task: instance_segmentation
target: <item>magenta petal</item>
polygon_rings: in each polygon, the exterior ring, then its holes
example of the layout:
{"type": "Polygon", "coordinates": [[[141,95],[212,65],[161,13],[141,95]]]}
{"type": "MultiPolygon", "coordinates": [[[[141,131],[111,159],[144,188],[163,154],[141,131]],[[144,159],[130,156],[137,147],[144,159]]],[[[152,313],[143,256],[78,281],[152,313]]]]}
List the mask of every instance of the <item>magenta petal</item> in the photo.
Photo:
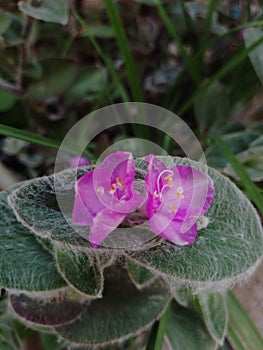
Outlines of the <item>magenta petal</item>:
{"type": "Polygon", "coordinates": [[[160,161],[152,155],[148,155],[147,157],[146,155],[146,160],[148,168],[148,171],[145,179],[145,183],[148,191],[150,195],[154,195],[153,194],[157,189],[157,180],[159,175],[162,171],[166,169],[165,165],[160,161]]]}
{"type": "Polygon", "coordinates": [[[107,171],[110,176],[110,181],[111,181],[115,182],[116,178],[121,178],[124,180],[125,186],[130,188],[134,180],[135,170],[134,165],[134,161],[131,153],[127,152],[123,152],[119,151],[111,154],[107,157],[105,159],[101,165],[100,168],[107,170],[107,171]]]}
{"type": "Polygon", "coordinates": [[[174,173],[173,178],[173,186],[164,193],[162,207],[161,209],[162,213],[168,212],[172,205],[177,208],[176,215],[176,219],[183,220],[190,217],[199,216],[205,213],[211,205],[214,194],[214,188],[212,180],[209,176],[194,168],[189,166],[174,166],[170,168],[174,173]],[[176,193],[179,188],[183,192],[181,197],[176,196],[176,193]]]}
{"type": "Polygon", "coordinates": [[[189,227],[187,231],[183,233],[182,234],[181,229],[182,221],[179,221],[175,220],[177,221],[172,221],[170,225],[168,226],[166,230],[165,230],[159,235],[162,237],[177,245],[181,246],[188,245],[192,245],[195,241],[197,234],[197,224],[195,223],[189,227]]]}
{"type": "MultiPolygon", "coordinates": [[[[142,198],[140,194],[133,190],[133,185],[134,181],[132,180],[129,185],[129,194],[121,199],[118,198],[118,196],[112,195],[110,192],[111,185],[110,176],[107,169],[103,168],[96,168],[93,178],[93,184],[95,189],[103,189],[103,195],[98,197],[98,199],[103,207],[113,211],[116,211],[121,213],[126,214],[134,210],[139,207],[142,202],[142,198]]],[[[120,178],[122,174],[117,173],[115,176],[120,178]]]]}
{"type": "Polygon", "coordinates": [[[88,212],[92,217],[96,216],[98,212],[102,210],[104,207],[99,198],[99,195],[93,182],[94,173],[97,169],[94,170],[89,172],[82,176],[77,182],[75,186],[75,191],[80,197],[86,208],[88,212]]]}
{"type": "Polygon", "coordinates": [[[146,155],[146,159],[145,157],[148,166],[148,170],[151,171],[157,171],[159,173],[166,169],[166,167],[164,163],[162,162],[157,158],[153,155],[152,154],[147,156],[146,155]]]}
{"type": "Polygon", "coordinates": [[[77,182],[75,186],[75,199],[73,213],[73,220],[80,225],[90,225],[90,241],[93,247],[97,247],[123,220],[128,213],[133,211],[141,205],[142,201],[141,195],[133,189],[135,173],[134,161],[131,154],[127,152],[117,152],[108,156],[99,167],[81,177],[77,182]]]}
{"type": "Polygon", "coordinates": [[[69,157],[69,163],[71,167],[79,167],[84,166],[89,164],[90,162],[87,158],[76,156],[73,156],[69,157]]]}
{"type": "Polygon", "coordinates": [[[103,240],[122,222],[125,217],[125,214],[121,214],[116,212],[113,212],[107,209],[105,209],[98,213],[98,214],[93,220],[93,224],[90,229],[89,240],[92,246],[95,248],[99,245],[100,245],[103,240]]]}
{"type": "MultiPolygon", "coordinates": [[[[158,188],[157,183],[158,177],[161,172],[166,169],[165,165],[155,157],[153,155],[150,155],[146,156],[146,163],[147,161],[148,171],[145,180],[146,189],[148,193],[148,197],[146,205],[146,216],[151,217],[156,209],[160,206],[161,203],[159,199],[155,199],[153,194],[158,192],[158,188]]],[[[161,187],[160,185],[160,191],[161,189],[162,185],[161,187]]]]}
{"type": "Polygon", "coordinates": [[[151,218],[150,222],[151,230],[158,235],[168,240],[173,243],[181,246],[185,245],[189,245],[193,244],[196,238],[197,234],[197,224],[192,218],[188,224],[187,221],[173,220],[169,220],[169,218],[158,213],[151,218]]]}
{"type": "Polygon", "coordinates": [[[87,208],[85,206],[78,192],[76,192],[75,197],[72,215],[73,221],[78,225],[84,226],[93,224],[92,223],[93,218],[92,216],[89,212],[87,208]]]}

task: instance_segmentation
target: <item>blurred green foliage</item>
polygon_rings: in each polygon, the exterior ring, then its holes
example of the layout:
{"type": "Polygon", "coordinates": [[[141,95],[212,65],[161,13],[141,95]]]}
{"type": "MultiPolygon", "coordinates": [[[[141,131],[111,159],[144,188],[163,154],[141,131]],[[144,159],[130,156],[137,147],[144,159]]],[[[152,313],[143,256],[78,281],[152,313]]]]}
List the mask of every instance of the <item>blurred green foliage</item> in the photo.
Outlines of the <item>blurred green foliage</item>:
{"type": "MultiPolygon", "coordinates": [[[[132,101],[142,101],[163,106],[176,113],[191,126],[206,149],[208,163],[231,176],[243,186],[253,201],[253,193],[261,192],[253,187],[247,174],[262,187],[262,137],[263,107],[262,100],[263,60],[263,18],[262,1],[251,0],[246,2],[206,0],[190,1],[154,0],[120,1],[62,0],[0,0],[0,125],[0,160],[27,179],[52,172],[56,153],[50,149],[56,149],[68,130],[82,117],[99,108],[112,103],[132,101]],[[214,134],[219,135],[224,142],[214,143],[214,134]],[[14,137],[28,142],[16,146],[14,137]],[[228,146],[233,153],[230,157],[226,157],[228,146]],[[225,151],[225,155],[217,148],[219,144],[225,151]]],[[[144,129],[123,126],[97,136],[87,151],[91,158],[98,156],[103,149],[124,135],[151,137],[144,129]]],[[[19,348],[21,327],[12,325],[1,311],[4,303],[0,302],[0,348],[6,350],[19,348]]],[[[44,349],[59,349],[64,347],[51,335],[40,336],[44,349]]],[[[153,134],[152,141],[158,140],[172,154],[177,154],[176,146],[170,144],[170,140],[158,134],[153,134]]],[[[232,323],[228,334],[238,350],[239,338],[232,323]]],[[[183,308],[179,309],[182,319],[191,318],[183,308]]],[[[169,327],[170,343],[177,344],[169,327]]],[[[196,315],[196,320],[203,330],[203,324],[196,315]]],[[[176,306],[168,317],[174,318],[176,306]]],[[[158,326],[156,334],[158,342],[158,326]]]]}

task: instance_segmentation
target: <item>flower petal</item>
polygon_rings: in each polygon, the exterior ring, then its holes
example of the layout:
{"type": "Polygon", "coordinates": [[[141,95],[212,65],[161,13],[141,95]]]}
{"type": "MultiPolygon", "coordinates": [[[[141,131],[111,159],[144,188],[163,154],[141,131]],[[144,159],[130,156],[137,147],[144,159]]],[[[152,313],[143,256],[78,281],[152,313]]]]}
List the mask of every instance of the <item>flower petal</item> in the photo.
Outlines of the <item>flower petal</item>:
{"type": "Polygon", "coordinates": [[[102,241],[104,241],[107,236],[122,222],[126,215],[121,213],[113,212],[107,209],[103,209],[105,210],[100,211],[97,215],[93,220],[93,224],[90,229],[89,238],[91,245],[95,248],[99,245],[100,245],[102,241]]]}
{"type": "Polygon", "coordinates": [[[200,216],[206,212],[210,206],[212,202],[214,194],[214,188],[212,180],[208,175],[190,166],[174,166],[170,168],[173,172],[173,186],[164,192],[162,205],[160,209],[164,216],[165,212],[170,216],[168,213],[172,205],[176,210],[176,219],[182,220],[196,216],[200,216]]]}
{"type": "Polygon", "coordinates": [[[158,193],[162,188],[162,184],[161,183],[161,188],[158,188],[158,177],[161,172],[166,169],[166,166],[160,161],[155,157],[152,155],[148,155],[147,157],[146,155],[146,160],[148,168],[148,171],[145,179],[145,183],[146,189],[148,193],[148,198],[146,204],[146,216],[151,217],[156,209],[160,206],[161,203],[160,198],[157,197],[158,193]]]}
{"type": "MultiPolygon", "coordinates": [[[[117,178],[122,179],[124,183],[124,187],[125,191],[124,191],[126,199],[129,200],[132,196],[131,192],[131,188],[133,184],[135,174],[135,170],[133,157],[131,153],[127,152],[123,152],[119,151],[111,154],[104,160],[100,167],[102,169],[106,169],[110,177],[110,184],[115,183],[117,178]]],[[[117,193],[120,192],[120,196],[122,195],[121,191],[117,189],[117,193]]]]}
{"type": "MultiPolygon", "coordinates": [[[[107,208],[112,211],[121,213],[126,214],[134,210],[139,207],[142,202],[142,197],[137,191],[133,190],[133,179],[129,186],[129,191],[128,195],[120,199],[116,195],[111,194],[111,190],[110,175],[108,169],[102,168],[96,168],[94,174],[93,179],[93,183],[95,190],[102,189],[104,193],[100,196],[98,196],[98,199],[103,207],[103,208],[107,208]]],[[[116,174],[119,175],[119,173],[116,174]]]]}
{"type": "Polygon", "coordinates": [[[71,156],[68,161],[71,167],[79,167],[84,166],[89,164],[90,162],[87,158],[76,156],[71,156]]]}
{"type": "Polygon", "coordinates": [[[187,245],[192,245],[196,239],[197,233],[197,225],[194,219],[190,219],[189,221],[173,220],[169,220],[169,218],[158,213],[154,217],[150,219],[151,230],[158,235],[170,241],[171,242],[180,246],[187,245]]]}
{"type": "Polygon", "coordinates": [[[93,218],[84,204],[78,191],[75,194],[74,204],[73,208],[72,217],[74,222],[78,225],[82,226],[91,225],[93,220],[93,218]]]}
{"type": "Polygon", "coordinates": [[[97,215],[97,213],[103,209],[104,207],[99,198],[99,193],[98,193],[93,181],[94,173],[97,169],[96,169],[87,173],[80,178],[77,182],[75,186],[75,202],[79,196],[79,198],[80,198],[86,208],[87,212],[93,217],[97,215]]]}

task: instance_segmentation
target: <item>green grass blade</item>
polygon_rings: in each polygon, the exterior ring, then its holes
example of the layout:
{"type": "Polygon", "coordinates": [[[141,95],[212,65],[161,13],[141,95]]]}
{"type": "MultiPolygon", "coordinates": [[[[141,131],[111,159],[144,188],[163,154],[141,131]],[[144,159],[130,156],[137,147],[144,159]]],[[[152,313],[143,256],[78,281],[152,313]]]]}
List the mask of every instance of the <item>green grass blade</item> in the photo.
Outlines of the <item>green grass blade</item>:
{"type": "Polygon", "coordinates": [[[190,59],[187,53],[179,34],[178,34],[176,29],[172,21],[167,14],[160,0],[158,0],[156,4],[156,6],[159,12],[160,17],[162,18],[163,22],[172,38],[175,42],[176,43],[181,55],[183,58],[186,64],[186,66],[194,81],[197,85],[200,81],[200,77],[197,70],[195,70],[195,65],[193,65],[193,61],[192,60],[190,65],[190,59]]]}
{"type": "Polygon", "coordinates": [[[155,343],[158,330],[159,322],[154,322],[154,323],[151,329],[148,339],[147,343],[146,348],[145,350],[154,350],[155,343]]]}
{"type": "Polygon", "coordinates": [[[205,52],[207,47],[207,43],[209,40],[209,38],[210,30],[213,18],[213,14],[216,8],[217,4],[217,0],[211,0],[210,2],[209,0],[207,15],[205,19],[204,27],[202,36],[200,42],[200,49],[197,50],[200,51],[201,55],[199,57],[199,63],[200,61],[199,67],[202,68],[204,63],[203,58],[204,52],[205,52]]]}
{"type": "MultiPolygon", "coordinates": [[[[84,30],[95,49],[103,61],[107,68],[112,78],[113,84],[113,88],[115,85],[119,92],[122,102],[127,102],[129,101],[129,97],[121,81],[120,77],[116,71],[113,61],[111,59],[104,51],[97,41],[90,32],[88,25],[86,23],[83,18],[79,15],[75,9],[72,9],[73,13],[75,17],[84,30]]],[[[113,102],[109,92],[112,90],[108,88],[106,88],[104,92],[107,94],[107,98],[110,104],[111,104],[115,103],[113,102]]],[[[101,106],[100,104],[103,98],[104,94],[98,100],[98,102],[95,107],[94,110],[95,110],[101,106]]],[[[123,135],[126,135],[126,131],[125,126],[123,126],[121,122],[120,124],[120,128],[123,135]]]]}
{"type": "Polygon", "coordinates": [[[235,350],[249,350],[245,348],[244,347],[241,340],[240,340],[238,335],[235,330],[230,324],[228,327],[228,337],[230,342],[232,346],[235,350]]]}
{"type": "MultiPolygon", "coordinates": [[[[60,142],[55,140],[54,140],[23,130],[12,127],[6,125],[0,124],[0,135],[17,139],[25,141],[30,143],[35,144],[54,149],[60,149],[60,142]]],[[[75,155],[80,155],[78,146],[76,145],[71,145],[61,149],[64,151],[70,154],[75,155]]],[[[85,152],[84,151],[83,155],[89,157],[89,153],[85,152]]]]}
{"type": "Polygon", "coordinates": [[[183,12],[185,21],[187,26],[190,40],[193,44],[196,50],[198,44],[198,40],[196,30],[195,24],[188,12],[185,2],[185,0],[179,0],[180,5],[183,12]]]}
{"type": "Polygon", "coordinates": [[[230,340],[235,342],[239,347],[235,347],[239,350],[258,350],[263,349],[263,340],[258,331],[253,324],[251,320],[236,298],[230,291],[228,294],[227,301],[229,313],[229,328],[228,333],[230,340]]]}
{"type": "Polygon", "coordinates": [[[31,143],[55,149],[59,149],[60,145],[60,142],[42,136],[26,131],[12,127],[6,125],[0,124],[0,135],[22,140],[31,143]]]}
{"type": "Polygon", "coordinates": [[[182,114],[188,110],[192,105],[195,99],[200,95],[207,89],[216,81],[219,80],[233,69],[245,59],[246,59],[249,53],[251,52],[263,42],[263,35],[261,38],[256,41],[251,45],[247,48],[244,48],[225,63],[224,66],[211,76],[208,81],[197,89],[189,98],[187,101],[178,112],[179,115],[182,114]]]}
{"type": "Polygon", "coordinates": [[[170,302],[167,306],[165,311],[157,324],[156,322],[153,326],[147,342],[146,350],[162,350],[166,328],[167,323],[168,321],[170,309],[170,302]]]}
{"type": "Polygon", "coordinates": [[[249,197],[255,204],[262,215],[263,215],[263,197],[260,192],[260,191],[250,178],[242,164],[238,161],[228,144],[218,137],[214,137],[215,142],[227,159],[232,166],[236,173],[239,177],[242,184],[246,190],[249,197]]]}
{"type": "Polygon", "coordinates": [[[218,0],[210,0],[208,6],[208,10],[207,15],[205,19],[204,28],[202,38],[202,43],[204,39],[205,42],[208,38],[212,22],[213,14],[216,8],[218,0]]]}
{"type": "Polygon", "coordinates": [[[123,59],[126,70],[128,80],[131,91],[132,97],[135,102],[143,101],[143,91],[139,80],[139,76],[137,70],[130,48],[128,44],[128,40],[122,26],[115,4],[112,0],[104,0],[105,7],[112,26],[115,33],[115,37],[123,59]]]}
{"type": "MultiPolygon", "coordinates": [[[[236,27],[235,27],[224,33],[223,33],[212,40],[207,40],[206,45],[200,47],[197,51],[189,60],[182,69],[170,90],[165,99],[165,103],[164,103],[167,108],[171,108],[174,109],[174,108],[177,104],[178,100],[174,98],[177,86],[181,81],[181,80],[184,76],[185,72],[189,69],[188,67],[192,65],[194,61],[195,62],[201,61],[200,59],[208,48],[212,47],[215,45],[220,41],[226,37],[237,32],[247,28],[255,27],[259,27],[263,26],[263,22],[261,19],[260,21],[248,22],[236,27]],[[172,99],[172,103],[168,102],[172,99]]],[[[186,109],[188,109],[191,105],[192,101],[189,106],[188,105],[186,109]]]]}
{"type": "Polygon", "coordinates": [[[200,58],[207,49],[214,46],[215,45],[220,41],[226,37],[239,31],[243,30],[247,28],[256,27],[262,27],[263,25],[263,21],[261,20],[259,21],[247,22],[238,26],[235,27],[217,36],[216,38],[212,40],[208,40],[205,42],[191,59],[191,60],[195,60],[199,58],[200,58]]]}
{"type": "Polygon", "coordinates": [[[75,9],[72,9],[73,13],[75,17],[81,26],[84,30],[95,49],[104,62],[112,78],[113,82],[118,89],[123,102],[127,102],[129,101],[129,97],[120,80],[119,76],[116,71],[114,65],[112,61],[107,55],[97,41],[90,32],[88,25],[86,23],[83,18],[79,15],[75,9]]]}

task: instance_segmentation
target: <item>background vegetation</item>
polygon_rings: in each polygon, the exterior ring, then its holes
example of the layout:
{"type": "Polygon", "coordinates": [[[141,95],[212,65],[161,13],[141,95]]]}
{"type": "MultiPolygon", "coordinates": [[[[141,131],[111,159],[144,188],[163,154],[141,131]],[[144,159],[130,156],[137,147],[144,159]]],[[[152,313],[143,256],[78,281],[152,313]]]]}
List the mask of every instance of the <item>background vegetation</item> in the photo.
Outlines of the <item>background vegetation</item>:
{"type": "MultiPolygon", "coordinates": [[[[176,1],[140,0],[136,1],[44,0],[0,1],[0,131],[1,189],[6,188],[14,182],[52,173],[57,149],[66,132],[82,117],[99,108],[114,103],[131,101],[146,102],[162,106],[176,113],[194,130],[206,152],[208,164],[229,175],[253,202],[263,216],[262,191],[263,169],[263,106],[262,102],[263,62],[263,22],[262,1],[176,1]]],[[[181,154],[168,137],[155,130],[151,133],[145,128],[134,128],[123,126],[111,129],[96,136],[85,152],[92,161],[111,144],[127,136],[143,137],[158,143],[173,155],[181,154]]],[[[235,349],[259,349],[261,345],[260,337],[232,295],[229,295],[230,319],[228,334],[230,342],[235,349]]],[[[22,339],[35,334],[3,318],[0,322],[0,342],[3,338],[3,349],[17,348],[22,339]]],[[[150,334],[156,350],[161,348],[165,316],[150,334]]],[[[41,336],[42,347],[56,350],[58,345],[50,345],[54,339],[41,336]]]]}

